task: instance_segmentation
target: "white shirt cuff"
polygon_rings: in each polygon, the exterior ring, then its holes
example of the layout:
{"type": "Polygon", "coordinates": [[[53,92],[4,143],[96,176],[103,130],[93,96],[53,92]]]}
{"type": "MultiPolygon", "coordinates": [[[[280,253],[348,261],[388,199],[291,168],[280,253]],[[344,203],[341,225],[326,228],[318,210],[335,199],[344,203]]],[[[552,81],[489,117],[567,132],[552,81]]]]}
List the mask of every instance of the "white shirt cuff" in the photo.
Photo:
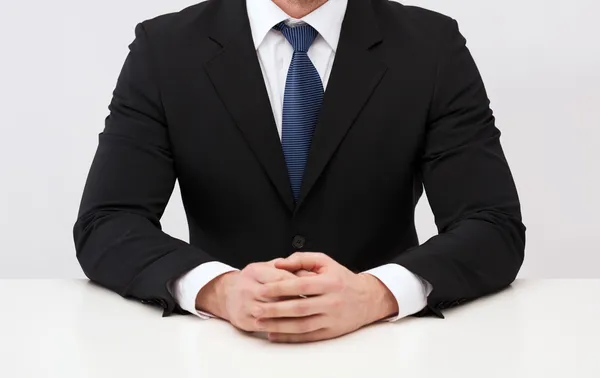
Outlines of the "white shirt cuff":
{"type": "Polygon", "coordinates": [[[373,275],[377,278],[392,292],[398,303],[399,313],[395,316],[384,320],[393,322],[414,314],[422,310],[427,304],[427,299],[432,291],[432,287],[430,283],[411,272],[403,266],[396,264],[387,264],[370,270],[365,273],[373,275]]]}
{"type": "Polygon", "coordinates": [[[199,292],[204,286],[217,277],[229,272],[238,270],[226,264],[216,261],[202,264],[183,275],[178,279],[174,281],[169,285],[169,289],[177,302],[181,308],[203,319],[207,319],[214,318],[214,315],[196,310],[196,299],[199,292]]]}

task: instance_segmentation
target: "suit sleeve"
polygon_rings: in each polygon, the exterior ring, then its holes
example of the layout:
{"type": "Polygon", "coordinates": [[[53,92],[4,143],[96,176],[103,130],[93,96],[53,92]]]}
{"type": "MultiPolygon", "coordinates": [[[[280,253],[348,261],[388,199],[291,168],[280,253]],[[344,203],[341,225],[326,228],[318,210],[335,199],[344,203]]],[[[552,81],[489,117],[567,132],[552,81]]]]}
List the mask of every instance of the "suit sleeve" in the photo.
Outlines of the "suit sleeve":
{"type": "Polygon", "coordinates": [[[500,132],[495,126],[495,121],[485,89],[478,70],[455,21],[453,21],[444,38],[440,51],[435,88],[430,110],[426,139],[421,162],[421,173],[427,196],[434,214],[439,234],[420,246],[399,254],[394,261],[431,283],[433,290],[429,297],[427,311],[442,316],[440,309],[451,307],[507,287],[514,281],[524,259],[525,228],[521,220],[520,205],[514,182],[500,143],[500,132]]]}
{"type": "Polygon", "coordinates": [[[78,259],[84,272],[91,280],[124,296],[164,307],[165,316],[181,310],[167,288],[169,282],[199,265],[214,259],[203,251],[168,235],[161,231],[160,219],[172,193],[176,179],[167,126],[157,79],[153,71],[148,39],[141,23],[136,29],[136,39],[132,43],[114,92],[104,130],[99,137],[99,145],[88,176],[77,221],[74,227],[74,238],[78,259]]]}

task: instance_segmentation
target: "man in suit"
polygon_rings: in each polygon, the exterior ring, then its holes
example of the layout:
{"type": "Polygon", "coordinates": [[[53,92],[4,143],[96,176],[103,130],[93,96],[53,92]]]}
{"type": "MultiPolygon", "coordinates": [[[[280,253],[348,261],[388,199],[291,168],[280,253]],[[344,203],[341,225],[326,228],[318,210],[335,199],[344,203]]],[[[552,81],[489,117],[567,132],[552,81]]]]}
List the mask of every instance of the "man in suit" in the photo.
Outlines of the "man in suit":
{"type": "Polygon", "coordinates": [[[163,307],[165,316],[177,312],[224,319],[244,331],[264,331],[275,342],[304,342],[338,337],[382,319],[393,321],[410,315],[441,314],[441,310],[504,288],[514,280],[523,261],[525,237],[517,195],[481,77],[454,20],[437,13],[384,0],[210,0],[179,12],[140,23],[117,84],[85,189],[74,233],[78,259],[88,278],[127,297],[163,307]],[[162,232],[159,221],[178,179],[189,225],[189,245],[162,232]],[[425,187],[440,234],[419,246],[412,215],[425,187]]]}

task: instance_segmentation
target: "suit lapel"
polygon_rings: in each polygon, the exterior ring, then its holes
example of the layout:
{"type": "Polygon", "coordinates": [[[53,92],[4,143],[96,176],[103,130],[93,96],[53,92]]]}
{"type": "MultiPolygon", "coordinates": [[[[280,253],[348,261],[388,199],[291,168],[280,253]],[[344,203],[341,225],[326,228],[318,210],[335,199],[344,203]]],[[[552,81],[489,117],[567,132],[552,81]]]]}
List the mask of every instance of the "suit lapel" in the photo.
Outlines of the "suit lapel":
{"type": "Polygon", "coordinates": [[[343,24],[336,56],[326,91],[320,117],[313,140],[305,171],[299,200],[296,209],[297,210],[315,184],[360,112],[381,80],[386,70],[386,66],[368,50],[382,40],[370,0],[350,0],[343,24]]]}
{"type": "Polygon", "coordinates": [[[206,71],[223,102],[252,150],[284,202],[290,210],[294,210],[294,201],[280,140],[253,41],[244,0],[229,0],[221,2],[221,8],[217,14],[210,37],[223,48],[219,54],[205,64],[206,71]]]}

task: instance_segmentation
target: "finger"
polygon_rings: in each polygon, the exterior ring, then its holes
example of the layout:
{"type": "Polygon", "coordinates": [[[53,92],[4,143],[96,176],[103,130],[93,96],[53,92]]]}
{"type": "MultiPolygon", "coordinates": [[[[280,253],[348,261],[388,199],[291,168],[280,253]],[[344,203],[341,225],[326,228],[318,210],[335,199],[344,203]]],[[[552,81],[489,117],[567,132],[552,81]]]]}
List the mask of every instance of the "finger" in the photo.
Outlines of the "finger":
{"type": "Polygon", "coordinates": [[[282,257],[278,258],[268,261],[267,264],[274,266],[275,266],[276,263],[280,261],[284,260],[284,258],[280,258],[282,257]]]}
{"type": "Polygon", "coordinates": [[[302,277],[291,280],[284,280],[277,282],[268,283],[262,286],[260,295],[265,298],[288,297],[301,296],[320,295],[339,290],[340,284],[337,279],[324,275],[316,275],[318,276],[302,277]]]}
{"type": "Polygon", "coordinates": [[[304,270],[300,270],[294,273],[297,277],[308,277],[317,275],[317,273],[310,271],[304,270]]]}
{"type": "Polygon", "coordinates": [[[327,317],[324,315],[313,315],[308,317],[298,318],[288,318],[266,319],[259,319],[256,321],[257,327],[261,332],[275,333],[298,334],[309,333],[326,327],[329,324],[326,324],[327,317]]]}
{"type": "Polygon", "coordinates": [[[265,319],[270,318],[295,318],[308,316],[325,313],[331,306],[331,300],[326,296],[318,296],[304,299],[293,299],[284,301],[265,303],[260,303],[255,306],[251,313],[256,318],[261,318],[265,319]]]}
{"type": "Polygon", "coordinates": [[[269,341],[276,343],[303,343],[319,341],[324,340],[331,339],[335,337],[331,330],[327,328],[323,329],[317,330],[312,332],[301,334],[270,333],[269,332],[268,337],[269,341]]]}
{"type": "Polygon", "coordinates": [[[321,268],[328,264],[332,260],[327,255],[320,253],[305,252],[303,253],[296,253],[285,259],[276,261],[275,266],[280,269],[283,269],[294,272],[302,270],[317,272],[319,272],[321,268]]]}
{"type": "Polygon", "coordinates": [[[252,264],[247,267],[245,271],[249,276],[258,282],[263,284],[280,281],[288,279],[294,279],[297,277],[295,275],[285,270],[278,269],[265,263],[260,263],[258,264],[252,264]]]}
{"type": "MultiPolygon", "coordinates": [[[[301,270],[294,273],[297,277],[306,277],[315,276],[319,274],[311,271],[303,270],[301,270]]],[[[308,298],[304,295],[300,295],[299,297],[302,298],[308,298]]],[[[293,297],[291,298],[287,298],[290,299],[296,299],[293,297]]]]}

